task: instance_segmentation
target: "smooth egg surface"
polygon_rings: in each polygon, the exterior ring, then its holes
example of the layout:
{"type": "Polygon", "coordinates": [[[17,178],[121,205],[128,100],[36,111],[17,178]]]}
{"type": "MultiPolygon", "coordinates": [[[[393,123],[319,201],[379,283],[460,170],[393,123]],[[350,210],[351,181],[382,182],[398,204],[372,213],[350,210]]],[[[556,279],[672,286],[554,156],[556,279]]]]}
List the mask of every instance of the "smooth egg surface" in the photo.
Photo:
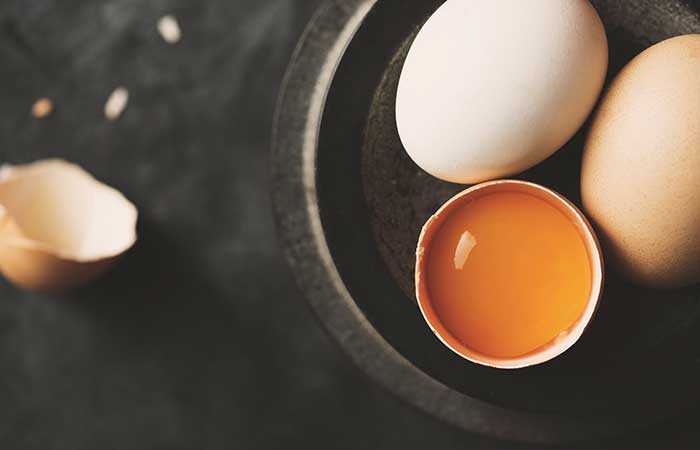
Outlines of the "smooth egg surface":
{"type": "Polygon", "coordinates": [[[402,142],[408,154],[422,169],[443,180],[459,183],[475,183],[521,172],[543,161],[566,143],[582,125],[594,107],[604,83],[608,62],[608,50],[606,34],[597,12],[587,0],[491,0],[487,1],[447,0],[426,23],[417,36],[407,56],[399,82],[396,105],[397,127],[402,142]]]}
{"type": "Polygon", "coordinates": [[[595,225],[606,248],[606,256],[613,266],[639,284],[661,288],[686,286],[700,281],[700,35],[686,35],[664,41],[644,51],[626,66],[616,78],[602,101],[593,123],[585,148],[582,170],[582,194],[585,211],[595,225]]]}

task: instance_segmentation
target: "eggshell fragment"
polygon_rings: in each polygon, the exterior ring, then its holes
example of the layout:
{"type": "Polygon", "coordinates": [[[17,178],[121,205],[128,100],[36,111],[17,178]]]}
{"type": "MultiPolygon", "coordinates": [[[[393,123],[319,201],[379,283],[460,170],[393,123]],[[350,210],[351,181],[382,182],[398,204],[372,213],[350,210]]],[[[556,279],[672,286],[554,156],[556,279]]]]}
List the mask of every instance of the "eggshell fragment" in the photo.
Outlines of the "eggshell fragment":
{"type": "Polygon", "coordinates": [[[179,24],[177,20],[173,15],[167,15],[159,19],[157,26],[158,30],[165,42],[170,44],[174,44],[180,41],[181,37],[181,30],[179,24]]]}
{"type": "Polygon", "coordinates": [[[104,106],[104,113],[106,118],[111,121],[117,120],[121,115],[127,106],[129,98],[129,91],[123,87],[117,87],[111,94],[104,106]]]}
{"type": "Polygon", "coordinates": [[[44,118],[50,115],[53,110],[53,104],[50,99],[44,97],[37,100],[32,106],[31,113],[36,118],[44,118]]]}
{"type": "Polygon", "coordinates": [[[10,281],[19,286],[33,291],[59,291],[77,287],[93,280],[110,268],[121,254],[134,245],[136,238],[137,208],[118,191],[101,183],[77,165],[55,159],[17,166],[3,166],[0,171],[0,270],[10,281]]]}

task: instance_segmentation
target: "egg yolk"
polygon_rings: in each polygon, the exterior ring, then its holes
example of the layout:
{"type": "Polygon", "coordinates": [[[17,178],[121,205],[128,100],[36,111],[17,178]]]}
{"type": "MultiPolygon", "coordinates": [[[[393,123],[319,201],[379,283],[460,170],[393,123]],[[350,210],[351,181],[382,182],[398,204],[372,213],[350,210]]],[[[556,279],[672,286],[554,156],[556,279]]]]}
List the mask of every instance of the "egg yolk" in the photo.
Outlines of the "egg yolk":
{"type": "Polygon", "coordinates": [[[493,357],[516,357],[525,355],[547,344],[569,329],[583,313],[591,292],[592,271],[584,239],[577,227],[566,215],[543,199],[522,192],[499,192],[484,195],[468,202],[451,212],[433,238],[427,257],[426,274],[431,303],[439,319],[453,337],[472,350],[493,357]]]}

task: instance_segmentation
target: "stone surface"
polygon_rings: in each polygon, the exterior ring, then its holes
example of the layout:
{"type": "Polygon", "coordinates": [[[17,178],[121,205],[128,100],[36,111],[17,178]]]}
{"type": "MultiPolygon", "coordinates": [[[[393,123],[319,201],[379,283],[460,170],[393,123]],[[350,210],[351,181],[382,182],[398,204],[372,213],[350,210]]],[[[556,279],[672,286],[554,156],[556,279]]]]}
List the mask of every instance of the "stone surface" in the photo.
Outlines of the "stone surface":
{"type": "MultiPolygon", "coordinates": [[[[464,434],[421,415],[365,381],[320,330],[303,301],[278,249],[270,210],[267,177],[269,133],[277,88],[294,45],[316,4],[316,0],[214,0],[203,2],[180,0],[6,0],[0,3],[0,161],[21,162],[56,156],[73,160],[125,193],[141,208],[140,243],[113,273],[92,287],[59,297],[29,294],[0,282],[0,449],[131,449],[416,448],[502,449],[512,446],[464,434]],[[109,94],[119,84],[130,89],[130,102],[119,121],[106,122],[101,110],[109,94]],[[182,41],[173,46],[163,43],[155,24],[165,13],[177,16],[183,31],[182,41]],[[52,99],[55,109],[50,117],[38,121],[29,114],[32,103],[43,95],[52,99]]],[[[650,449],[668,440],[668,435],[645,437],[650,449]]],[[[694,438],[675,431],[673,435],[691,442],[694,438]]]]}
{"type": "Polygon", "coordinates": [[[496,448],[483,440],[470,438],[419,414],[367,382],[323,334],[294,284],[276,243],[267,185],[269,135],[277,89],[294,46],[317,3],[313,0],[217,0],[202,2],[180,0],[7,0],[0,3],[0,160],[18,163],[56,155],[77,162],[127,195],[141,208],[140,243],[113,273],[90,288],[60,297],[29,294],[0,281],[0,449],[140,449],[405,448],[447,447],[469,444],[476,448],[496,448]],[[105,100],[118,84],[130,89],[130,102],[119,121],[109,123],[101,113],[105,100]],[[177,16],[184,36],[175,46],[164,43],[156,28],[157,19],[168,13],[177,16]],[[53,115],[40,120],[31,117],[31,104],[43,95],[53,99],[53,115]]]}

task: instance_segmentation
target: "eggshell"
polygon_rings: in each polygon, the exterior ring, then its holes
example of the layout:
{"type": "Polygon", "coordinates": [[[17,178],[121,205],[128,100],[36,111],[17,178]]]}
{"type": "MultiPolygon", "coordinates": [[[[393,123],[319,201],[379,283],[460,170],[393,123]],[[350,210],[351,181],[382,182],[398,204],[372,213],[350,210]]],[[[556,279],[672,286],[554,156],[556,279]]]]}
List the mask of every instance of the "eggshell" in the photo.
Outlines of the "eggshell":
{"type": "Polygon", "coordinates": [[[111,267],[121,255],[136,242],[137,209],[119,192],[99,182],[78,166],[59,160],[46,160],[22,166],[3,166],[0,172],[0,269],[5,277],[20,287],[37,291],[58,291],[79,286],[93,280],[111,267]]]}
{"type": "Polygon", "coordinates": [[[608,61],[608,47],[604,28],[593,6],[586,0],[495,0],[483,1],[447,0],[434,14],[420,31],[409,52],[399,82],[396,107],[398,133],[408,154],[425,171],[444,180],[460,183],[474,183],[515,174],[538,164],[564,145],[582,125],[593,108],[604,84],[608,61]]]}
{"type": "Polygon", "coordinates": [[[664,41],[644,51],[625,67],[611,85],[592,124],[585,148],[582,170],[582,193],[585,210],[598,229],[612,264],[635,282],[652,287],[669,288],[689,285],[700,281],[700,35],[686,35],[664,41]]]}
{"type": "Polygon", "coordinates": [[[537,184],[515,180],[499,180],[476,185],[458,194],[446,202],[426,223],[421,232],[416,251],[415,280],[416,296],[422,315],[437,338],[452,351],[466,360],[489,367],[504,369],[517,369],[541,364],[559,356],[575,344],[583,334],[594,316],[602,295],[604,274],[604,263],[600,245],[594,230],[586,218],[576,206],[558,193],[537,184]],[[584,239],[591,265],[591,292],[586,307],[577,321],[550,343],[528,354],[513,358],[502,358],[489,356],[470,349],[459,341],[442,323],[432,304],[426,274],[427,257],[433,239],[452,212],[478,197],[504,191],[509,192],[522,192],[540,198],[558,209],[576,225],[584,239]]]}
{"type": "MultiPolygon", "coordinates": [[[[116,257],[109,258],[91,262],[80,262],[67,258],[63,258],[41,249],[30,246],[13,245],[7,244],[0,247],[0,264],[4,276],[14,284],[32,290],[42,292],[60,291],[76,287],[90,282],[111,268],[116,261],[116,257]]],[[[0,230],[4,240],[11,238],[16,242],[26,241],[26,237],[18,229],[14,222],[6,222],[0,230]]]]}

